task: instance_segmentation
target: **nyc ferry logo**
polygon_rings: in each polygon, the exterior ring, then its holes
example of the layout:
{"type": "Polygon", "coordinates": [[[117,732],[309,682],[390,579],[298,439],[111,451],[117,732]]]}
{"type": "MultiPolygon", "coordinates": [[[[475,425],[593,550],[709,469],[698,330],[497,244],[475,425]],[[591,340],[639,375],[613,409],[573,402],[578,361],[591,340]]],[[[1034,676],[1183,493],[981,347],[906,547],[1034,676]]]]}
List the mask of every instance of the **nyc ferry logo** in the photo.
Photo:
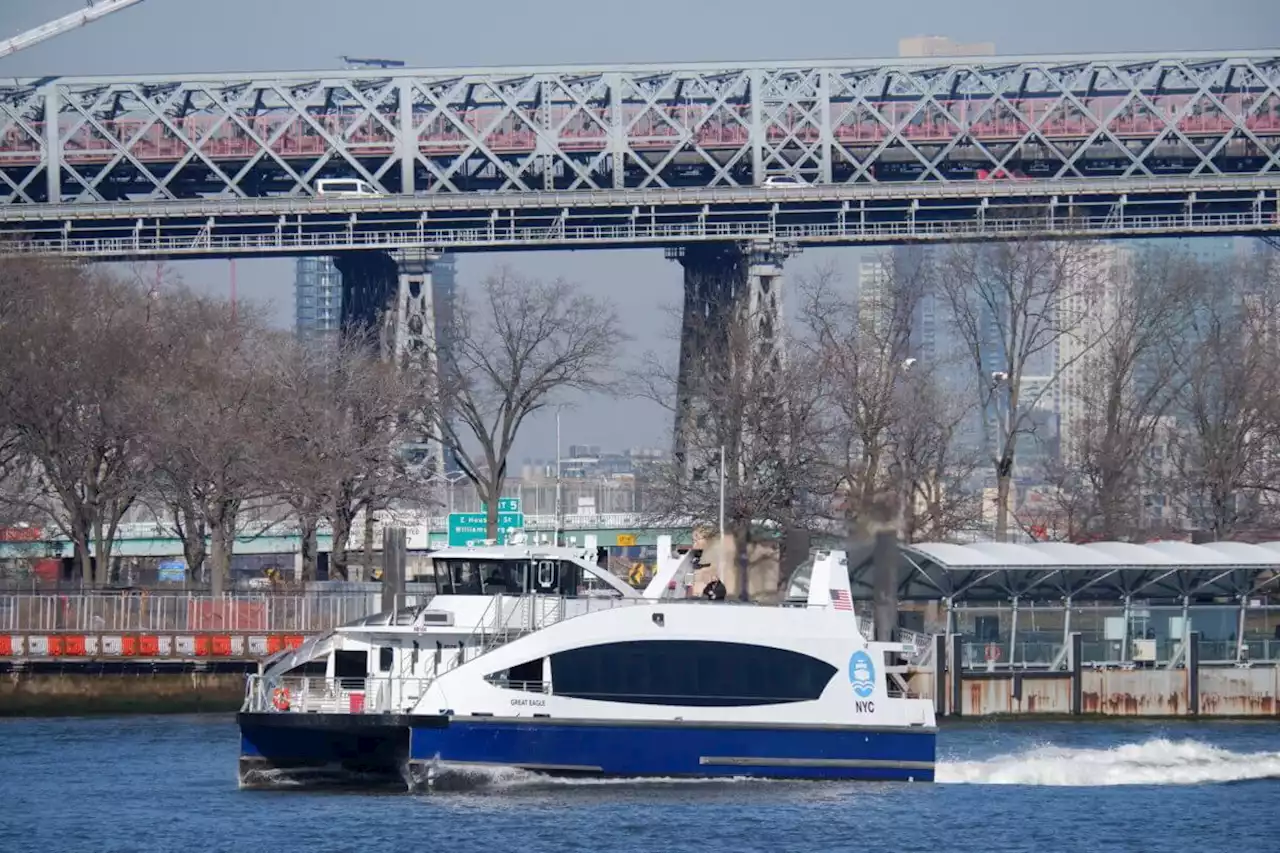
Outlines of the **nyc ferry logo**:
{"type": "Polygon", "coordinates": [[[855,701],[855,710],[860,713],[874,713],[874,703],[869,699],[875,693],[875,666],[869,654],[862,650],[858,650],[851,656],[849,664],[849,678],[854,695],[865,701],[855,701]]]}

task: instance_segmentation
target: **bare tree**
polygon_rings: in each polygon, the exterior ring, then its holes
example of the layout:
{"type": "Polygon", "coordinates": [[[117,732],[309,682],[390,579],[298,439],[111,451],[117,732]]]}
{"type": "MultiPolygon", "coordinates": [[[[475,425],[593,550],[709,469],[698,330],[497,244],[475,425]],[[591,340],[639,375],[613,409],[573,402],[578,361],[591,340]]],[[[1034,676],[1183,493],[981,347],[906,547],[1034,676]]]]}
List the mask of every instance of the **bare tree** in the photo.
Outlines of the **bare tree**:
{"type": "Polygon", "coordinates": [[[443,443],[453,452],[463,472],[474,483],[481,500],[487,505],[487,537],[497,537],[498,504],[506,474],[508,457],[521,426],[530,415],[548,406],[564,391],[605,390],[604,378],[624,337],[615,309],[563,281],[545,283],[521,277],[504,267],[483,282],[479,295],[458,294],[447,335],[448,346],[436,348],[440,410],[436,425],[443,443]]]}
{"type": "Polygon", "coordinates": [[[7,259],[0,263],[0,289],[4,302],[3,330],[0,334],[0,417],[27,462],[34,482],[30,510],[42,512],[71,539],[83,578],[101,586],[108,580],[108,556],[118,523],[143,487],[148,473],[141,447],[147,425],[154,421],[153,398],[147,385],[174,353],[156,332],[149,299],[134,287],[88,269],[61,262],[7,259]]]}
{"type": "Polygon", "coordinates": [[[1250,526],[1275,524],[1272,498],[1276,473],[1280,472],[1280,393],[1274,376],[1280,348],[1275,317],[1280,309],[1280,291],[1274,257],[1263,257],[1212,270],[1203,300],[1190,317],[1190,354],[1185,378],[1176,405],[1180,423],[1174,451],[1179,490],[1190,523],[1220,540],[1250,526]]]}
{"type": "Polygon", "coordinates": [[[1097,251],[1091,244],[1024,240],[987,244],[966,244],[950,247],[939,270],[939,284],[949,304],[955,328],[968,351],[997,485],[996,538],[1003,541],[1008,533],[1010,490],[1018,450],[1036,430],[1036,408],[1064,370],[1087,353],[1093,343],[1081,331],[1096,291],[1099,268],[1097,251]],[[1033,377],[1045,379],[1035,391],[1026,380],[1033,377]]]}
{"type": "Polygon", "coordinates": [[[821,267],[812,277],[799,279],[804,301],[801,317],[813,346],[813,354],[830,386],[831,430],[827,455],[831,469],[827,479],[834,506],[842,506],[853,538],[864,539],[901,516],[901,467],[894,467],[894,428],[902,413],[900,396],[907,383],[908,372],[920,362],[913,352],[915,319],[930,286],[931,268],[922,254],[885,253],[872,268],[876,272],[862,283],[856,300],[841,292],[839,274],[833,266],[821,267]]]}
{"type": "Polygon", "coordinates": [[[321,515],[329,517],[333,533],[330,568],[343,578],[349,575],[349,544],[355,519],[372,507],[385,507],[399,500],[423,497],[405,449],[423,443],[414,415],[430,411],[422,373],[381,361],[368,340],[354,335],[339,340],[283,343],[271,370],[275,388],[270,401],[271,459],[263,468],[298,514],[304,541],[304,562],[309,556],[313,562],[303,573],[313,577],[315,530],[321,515]]]}
{"type": "Polygon", "coordinates": [[[152,388],[162,415],[153,424],[148,441],[154,487],[182,541],[188,566],[195,572],[208,560],[212,592],[220,595],[228,582],[240,509],[246,502],[267,497],[272,483],[262,475],[268,456],[268,401],[273,392],[265,366],[271,333],[243,309],[234,318],[226,301],[199,297],[182,290],[165,291],[158,310],[163,330],[180,336],[182,343],[152,388]]]}
{"type": "Polygon", "coordinates": [[[811,526],[815,520],[812,499],[825,468],[824,455],[827,432],[823,373],[811,347],[800,347],[783,358],[771,331],[771,320],[745,306],[730,303],[685,316],[684,333],[694,340],[709,342],[708,350],[689,355],[700,362],[701,381],[687,383],[688,395],[678,395],[680,361],[648,354],[629,384],[676,416],[680,442],[673,460],[650,468],[646,493],[651,514],[667,523],[689,519],[695,527],[718,529],[721,500],[721,459],[724,473],[723,498],[725,529],[735,545],[736,585],[740,599],[748,599],[750,547],[764,530],[811,526]]]}
{"type": "Polygon", "coordinates": [[[1061,380],[1063,442],[1059,458],[1051,466],[1048,479],[1057,487],[1057,499],[1071,538],[1127,539],[1136,536],[1145,523],[1144,501],[1154,486],[1148,457],[1162,423],[1167,419],[1186,373],[1186,327],[1193,317],[1203,284],[1204,270],[1184,252],[1152,247],[1130,257],[1125,251],[1099,286],[1085,328],[1094,339],[1078,366],[1061,380]]]}
{"type": "Polygon", "coordinates": [[[981,519],[981,500],[971,487],[972,477],[981,464],[981,455],[961,442],[963,430],[974,409],[968,395],[947,388],[941,370],[931,365],[914,365],[895,395],[895,409],[887,430],[894,473],[902,485],[902,535],[905,542],[946,540],[960,533],[973,530],[981,519]]]}

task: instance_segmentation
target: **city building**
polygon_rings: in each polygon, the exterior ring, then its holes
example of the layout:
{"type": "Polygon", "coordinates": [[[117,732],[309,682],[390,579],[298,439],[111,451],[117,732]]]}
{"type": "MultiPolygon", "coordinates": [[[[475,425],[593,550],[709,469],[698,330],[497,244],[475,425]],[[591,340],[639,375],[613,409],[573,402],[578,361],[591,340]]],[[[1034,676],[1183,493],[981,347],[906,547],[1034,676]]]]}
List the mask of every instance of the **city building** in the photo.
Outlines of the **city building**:
{"type": "MultiPolygon", "coordinates": [[[[295,276],[295,331],[300,338],[307,339],[337,334],[341,327],[343,296],[342,276],[331,256],[298,258],[295,276]]],[[[452,320],[452,312],[457,287],[456,258],[449,253],[438,257],[431,266],[432,286],[432,310],[437,346],[447,347],[452,320]]],[[[405,456],[412,464],[429,466],[433,470],[453,475],[461,470],[453,452],[433,440],[405,446],[405,456]]]]}
{"type": "Polygon", "coordinates": [[[997,51],[993,42],[968,43],[960,43],[944,36],[926,36],[905,37],[899,41],[898,55],[905,58],[930,57],[949,57],[992,56],[997,51]]]}
{"type": "Polygon", "coordinates": [[[1085,259],[1069,271],[1073,279],[1067,284],[1058,307],[1059,321],[1067,331],[1057,341],[1054,372],[1057,382],[1053,393],[1058,414],[1062,461],[1070,468],[1079,467],[1083,435],[1101,402],[1097,397],[1099,359],[1108,335],[1113,334],[1126,293],[1133,286],[1134,254],[1131,246],[1119,242],[1091,246],[1085,259]]]}
{"type": "MultiPolygon", "coordinates": [[[[337,332],[340,328],[343,298],[342,276],[331,256],[298,258],[295,274],[295,329],[300,338],[337,332]]],[[[456,291],[456,258],[451,254],[443,254],[432,265],[433,303],[437,340],[445,344],[452,317],[452,307],[456,291]]]]}
{"type": "Polygon", "coordinates": [[[302,338],[310,338],[323,335],[336,334],[340,327],[343,289],[341,276],[331,256],[299,258],[296,265],[295,286],[295,327],[297,335],[302,338]]]}

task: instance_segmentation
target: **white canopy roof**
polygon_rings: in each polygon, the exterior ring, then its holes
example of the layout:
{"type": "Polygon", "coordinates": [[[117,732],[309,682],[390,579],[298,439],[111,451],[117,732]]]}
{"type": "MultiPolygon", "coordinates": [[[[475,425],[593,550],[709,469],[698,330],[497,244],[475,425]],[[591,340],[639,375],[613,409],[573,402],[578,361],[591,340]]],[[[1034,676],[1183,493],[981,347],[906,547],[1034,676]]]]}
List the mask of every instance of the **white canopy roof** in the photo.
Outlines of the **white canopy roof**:
{"type": "Polygon", "coordinates": [[[1080,544],[1054,542],[1022,544],[983,542],[961,545],[949,543],[914,543],[907,548],[945,568],[1029,569],[1050,567],[1099,569],[1108,567],[1197,568],[1240,566],[1280,568],[1280,542],[1253,544],[1234,542],[1195,544],[1173,541],[1161,541],[1141,544],[1122,542],[1099,542],[1080,544]]]}

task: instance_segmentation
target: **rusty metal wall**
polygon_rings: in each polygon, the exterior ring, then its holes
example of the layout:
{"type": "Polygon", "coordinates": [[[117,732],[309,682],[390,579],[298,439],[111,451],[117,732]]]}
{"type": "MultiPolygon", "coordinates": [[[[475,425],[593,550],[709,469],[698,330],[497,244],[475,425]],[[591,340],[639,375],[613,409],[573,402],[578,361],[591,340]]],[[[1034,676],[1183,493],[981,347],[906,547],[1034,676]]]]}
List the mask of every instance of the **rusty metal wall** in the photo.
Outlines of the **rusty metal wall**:
{"type": "Polygon", "coordinates": [[[1180,716],[1188,714],[1188,698],[1187,675],[1185,670],[1142,669],[1138,670],[1087,670],[1081,673],[1083,713],[1113,716],[1180,716]]]}
{"type": "Polygon", "coordinates": [[[997,714],[1070,714],[1071,682],[1069,678],[1039,678],[1028,676],[1022,678],[1020,698],[1015,698],[1014,678],[966,678],[962,690],[962,714],[966,716],[983,716],[997,714]]]}
{"type": "MultiPolygon", "coordinates": [[[[1143,670],[1088,670],[1081,672],[1082,712],[1086,715],[1137,717],[1148,716],[1188,716],[1189,708],[1186,670],[1147,669],[1143,670]]],[[[962,682],[960,713],[969,717],[1016,714],[1070,715],[1072,679],[1065,677],[1045,678],[1030,674],[1022,678],[1020,698],[1015,698],[1014,679],[1006,674],[996,677],[967,675],[962,682]]],[[[1280,717],[1280,668],[1266,667],[1243,668],[1201,667],[1199,672],[1200,692],[1200,713],[1205,716],[1280,717]]],[[[917,670],[907,681],[913,693],[929,699],[933,691],[933,673],[917,670]]],[[[955,714],[951,704],[950,676],[947,672],[946,714],[955,714]]]]}
{"type": "Polygon", "coordinates": [[[1207,716],[1278,716],[1280,712],[1280,668],[1269,667],[1259,668],[1200,668],[1200,714],[1207,716]]]}

